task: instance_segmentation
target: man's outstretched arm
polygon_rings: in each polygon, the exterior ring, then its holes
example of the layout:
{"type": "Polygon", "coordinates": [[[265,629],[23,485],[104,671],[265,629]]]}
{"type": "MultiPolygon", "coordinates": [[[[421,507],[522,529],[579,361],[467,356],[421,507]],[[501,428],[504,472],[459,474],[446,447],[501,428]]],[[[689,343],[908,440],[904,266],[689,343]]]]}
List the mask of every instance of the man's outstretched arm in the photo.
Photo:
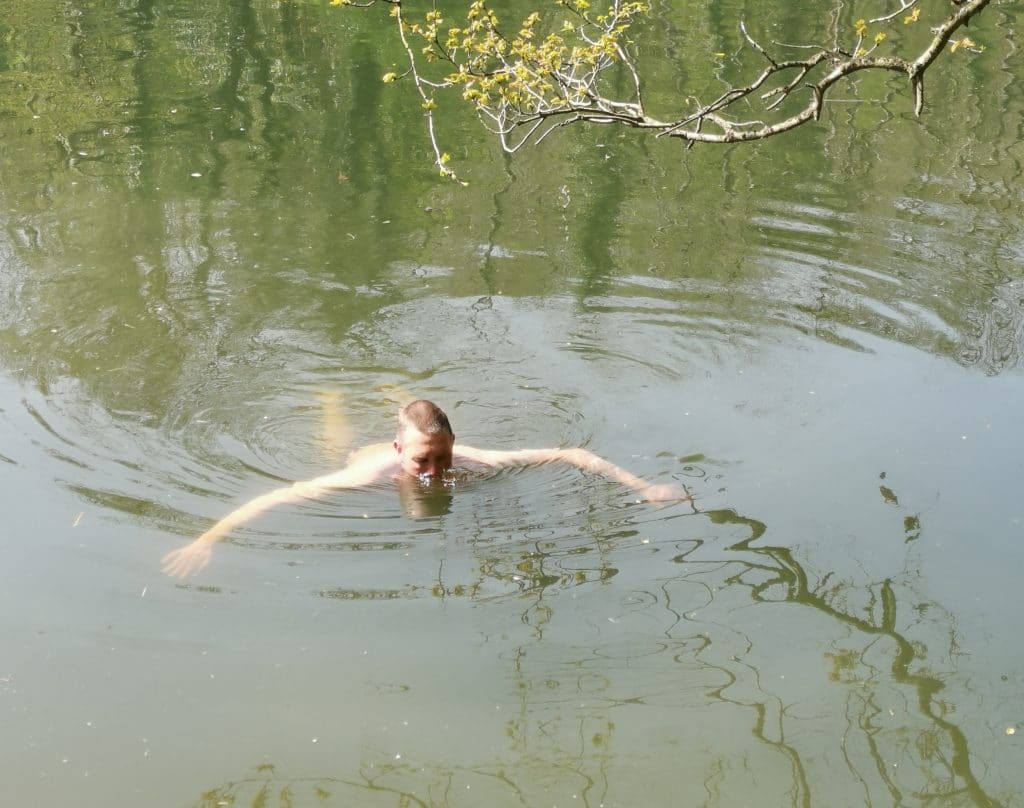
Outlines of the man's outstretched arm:
{"type": "Polygon", "coordinates": [[[269,492],[256,497],[229,514],[187,546],[168,553],[162,560],[163,573],[173,577],[184,578],[205,568],[209,562],[213,544],[238,527],[270,508],[320,496],[331,490],[354,488],[369,484],[379,479],[391,461],[383,454],[379,460],[351,465],[340,471],[269,492]]]}
{"type": "Polygon", "coordinates": [[[543,465],[553,463],[563,463],[574,466],[584,471],[606,477],[634,490],[646,501],[689,501],[691,497],[683,486],[675,484],[653,484],[585,449],[579,448],[528,449],[515,451],[500,451],[482,450],[466,446],[455,446],[456,454],[486,465],[498,467],[507,466],[543,465]]]}

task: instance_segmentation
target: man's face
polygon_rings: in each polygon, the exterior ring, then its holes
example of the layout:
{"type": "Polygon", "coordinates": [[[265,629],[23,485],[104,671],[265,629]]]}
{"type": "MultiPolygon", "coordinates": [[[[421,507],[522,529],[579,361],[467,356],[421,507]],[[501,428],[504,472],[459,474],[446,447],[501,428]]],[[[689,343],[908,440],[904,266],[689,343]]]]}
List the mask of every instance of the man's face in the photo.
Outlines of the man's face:
{"type": "Polygon", "coordinates": [[[408,426],[393,444],[398,455],[401,468],[407,475],[418,476],[438,477],[452,467],[454,438],[445,432],[425,433],[408,426]]]}

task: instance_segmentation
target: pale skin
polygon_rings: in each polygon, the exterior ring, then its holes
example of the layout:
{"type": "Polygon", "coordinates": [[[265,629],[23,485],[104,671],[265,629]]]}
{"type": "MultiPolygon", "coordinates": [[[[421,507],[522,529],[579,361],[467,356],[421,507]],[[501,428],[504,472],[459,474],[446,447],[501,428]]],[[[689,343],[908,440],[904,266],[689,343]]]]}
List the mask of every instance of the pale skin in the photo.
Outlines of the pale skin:
{"type": "Polygon", "coordinates": [[[455,466],[476,465],[492,468],[563,463],[608,478],[636,491],[645,500],[651,502],[685,501],[691,498],[682,486],[671,484],[652,484],[584,449],[528,449],[513,451],[484,450],[455,443],[453,437],[446,432],[425,433],[413,427],[405,427],[393,443],[368,446],[355,453],[346,467],[336,472],[269,492],[253,499],[226,516],[189,545],[167,554],[163,560],[163,571],[172,577],[185,578],[205,568],[209,562],[213,544],[241,525],[272,507],[318,497],[335,490],[359,488],[389,478],[414,477],[436,478],[455,466]]]}

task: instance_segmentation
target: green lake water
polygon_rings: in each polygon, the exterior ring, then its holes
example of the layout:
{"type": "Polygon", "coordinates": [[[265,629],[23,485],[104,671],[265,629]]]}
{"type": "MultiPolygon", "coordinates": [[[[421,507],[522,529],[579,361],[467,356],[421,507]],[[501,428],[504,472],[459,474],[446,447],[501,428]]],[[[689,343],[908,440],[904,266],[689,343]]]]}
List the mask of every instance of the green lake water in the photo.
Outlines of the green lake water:
{"type": "MultiPolygon", "coordinates": [[[[836,93],[819,123],[761,145],[692,149],[612,128],[566,129],[510,158],[455,106],[444,110],[441,134],[467,187],[438,179],[414,90],[379,78],[401,64],[382,12],[267,0],[76,2],[9,0],[0,13],[0,484],[0,797],[6,806],[1024,806],[1024,606],[1024,216],[1021,65],[1015,3],[993,4],[971,28],[985,53],[942,60],[929,74],[927,114],[915,120],[904,85],[865,78],[836,93]],[[521,469],[461,480],[447,496],[375,486],[274,509],[215,546],[210,567],[185,582],[163,576],[159,561],[254,495],[339,468],[353,448],[392,437],[397,408],[412,396],[446,407],[460,441],[485,448],[583,446],[651,481],[685,483],[696,505],[639,503],[632,491],[564,467],[521,469]]],[[[831,6],[731,2],[658,5],[641,53],[661,105],[713,75],[701,54],[739,49],[738,17],[790,41],[823,38],[831,6]]]]}

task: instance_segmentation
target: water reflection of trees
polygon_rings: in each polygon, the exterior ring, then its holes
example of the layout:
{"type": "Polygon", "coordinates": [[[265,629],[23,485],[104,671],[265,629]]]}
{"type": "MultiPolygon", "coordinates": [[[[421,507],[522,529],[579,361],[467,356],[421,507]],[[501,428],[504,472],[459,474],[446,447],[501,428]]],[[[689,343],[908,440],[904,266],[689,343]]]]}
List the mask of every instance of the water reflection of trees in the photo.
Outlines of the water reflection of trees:
{"type": "Polygon", "coordinates": [[[758,794],[758,804],[803,807],[822,804],[1003,806],[1011,798],[990,793],[976,773],[967,732],[952,717],[956,706],[942,697],[957,648],[955,617],[915,595],[913,570],[865,584],[833,572],[812,572],[791,547],[763,544],[765,524],[722,508],[690,517],[705,524],[704,536],[643,541],[644,527],[569,545],[545,539],[510,549],[492,545],[476,547],[477,578],[439,577],[432,596],[470,600],[480,607],[515,606],[528,638],[501,649],[516,707],[506,724],[507,747],[489,761],[383,760],[367,752],[357,774],[294,780],[269,768],[207,792],[199,805],[218,805],[228,798],[242,805],[289,805],[298,793],[315,792],[325,803],[440,806],[488,803],[534,805],[571,797],[587,807],[636,798],[639,804],[678,795],[684,804],[733,805],[758,794]],[[624,634],[594,632],[574,643],[559,623],[588,589],[599,593],[587,605],[611,605],[620,593],[621,615],[592,614],[592,621],[633,623],[624,634]],[[613,588],[635,553],[656,553],[661,574],[637,587],[613,588]],[[809,644],[819,665],[808,664],[798,635],[786,633],[787,627],[825,626],[826,644],[815,634],[809,644]],[[640,786],[629,769],[633,766],[655,781],[640,786]],[[797,678],[792,688],[779,684],[780,671],[797,678]],[[677,776],[690,780],[678,793],[672,784],[677,776]],[[706,749],[690,736],[707,736],[706,749]]]}
{"type": "MultiPolygon", "coordinates": [[[[0,236],[1,294],[0,322],[18,337],[0,340],[4,361],[40,382],[71,370],[114,410],[160,409],[175,393],[159,383],[239,360],[264,331],[292,328],[303,347],[337,339],[407,290],[392,287],[385,274],[396,261],[430,260],[455,270],[434,288],[459,295],[486,292],[466,254],[465,234],[496,213],[487,179],[457,197],[439,195],[427,177],[408,178],[407,158],[419,146],[421,125],[378,81],[387,57],[375,47],[369,15],[346,15],[314,4],[52,4],[21,1],[13,4],[0,124],[19,157],[6,176],[4,233],[0,236]],[[141,371],[156,364],[167,369],[161,380],[141,371]],[[146,378],[142,386],[124,383],[130,373],[146,378]],[[445,231],[440,220],[468,223],[445,231]]],[[[1020,364],[1024,317],[1020,306],[1018,203],[1008,189],[1021,170],[1012,156],[1018,134],[1006,122],[1017,108],[1012,57],[985,75],[950,78],[946,104],[973,111],[976,96],[988,99],[976,113],[929,117],[922,125],[880,126],[878,106],[858,104],[855,93],[815,135],[803,135],[766,150],[744,149],[653,168],[647,145],[560,138],[514,166],[519,182],[500,218],[529,223],[502,231],[508,254],[552,248],[570,238],[567,259],[585,304],[605,305],[622,291],[621,280],[651,270],[665,286],[646,290],[653,301],[669,297],[689,323],[725,323],[731,333],[784,325],[857,349],[860,332],[904,342],[995,373],[1020,364]],[[564,198],[522,191],[553,176],[566,181],[564,198]],[[979,148],[991,152],[990,167],[964,157],[979,148]]],[[[712,40],[728,51],[737,37],[732,8],[689,3],[663,12],[648,48],[671,56],[653,91],[674,93],[687,53],[712,40]]],[[[785,6],[749,9],[750,16],[783,20],[798,42],[818,39],[815,20],[785,6]]],[[[494,291],[536,293],[549,287],[502,278],[494,291]]],[[[1012,31],[1016,12],[1007,8],[992,15],[1012,31]]],[[[519,268],[552,270],[548,256],[519,268]]],[[[644,291],[627,283],[623,294],[637,301],[644,291]]],[[[487,154],[470,170],[487,176],[487,154]]]]}
{"type": "MultiPolygon", "coordinates": [[[[764,559],[764,563],[743,562],[741,570],[729,578],[730,583],[747,587],[754,602],[765,601],[774,587],[782,587],[786,601],[809,607],[871,639],[861,651],[849,650],[827,655],[834,661],[833,680],[865,686],[849,689],[848,714],[863,732],[874,768],[896,805],[908,799],[924,802],[955,799],[969,805],[994,806],[1000,803],[988,795],[973,772],[967,738],[962,729],[946,718],[949,707],[937,697],[945,686],[940,676],[928,674],[928,648],[908,638],[900,631],[897,586],[892,579],[857,587],[868,600],[862,609],[850,609],[846,602],[852,584],[832,581],[829,574],[813,586],[806,571],[789,548],[778,546],[751,546],[765,531],[764,525],[726,510],[708,514],[717,523],[746,523],[752,528],[752,536],[728,549],[753,553],[764,559]],[[905,785],[905,769],[896,772],[879,718],[884,712],[871,686],[885,680],[886,673],[894,684],[911,688],[923,725],[903,745],[904,762],[908,755],[921,782],[917,787],[905,785]],[[866,657],[877,639],[890,639],[893,648],[884,651],[882,664],[873,663],[866,657]]],[[[811,805],[810,792],[800,776],[800,804],[811,805]]],[[[786,749],[794,762],[794,773],[802,772],[797,751],[786,749]]],[[[857,772],[867,791],[866,774],[857,772]]]]}

